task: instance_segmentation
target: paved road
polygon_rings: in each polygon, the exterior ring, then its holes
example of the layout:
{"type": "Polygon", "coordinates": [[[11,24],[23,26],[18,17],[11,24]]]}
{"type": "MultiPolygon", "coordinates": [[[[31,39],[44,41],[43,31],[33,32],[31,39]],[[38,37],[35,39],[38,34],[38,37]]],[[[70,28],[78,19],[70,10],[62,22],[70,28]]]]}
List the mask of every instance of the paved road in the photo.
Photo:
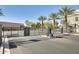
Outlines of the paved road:
{"type": "Polygon", "coordinates": [[[11,54],[78,54],[79,52],[79,41],[69,40],[71,39],[59,38],[55,38],[51,39],[45,38],[38,38],[38,40],[41,40],[36,42],[32,41],[26,41],[22,42],[18,41],[20,42],[16,41],[16,43],[17,47],[15,48],[11,48],[10,51],[11,54]]]}

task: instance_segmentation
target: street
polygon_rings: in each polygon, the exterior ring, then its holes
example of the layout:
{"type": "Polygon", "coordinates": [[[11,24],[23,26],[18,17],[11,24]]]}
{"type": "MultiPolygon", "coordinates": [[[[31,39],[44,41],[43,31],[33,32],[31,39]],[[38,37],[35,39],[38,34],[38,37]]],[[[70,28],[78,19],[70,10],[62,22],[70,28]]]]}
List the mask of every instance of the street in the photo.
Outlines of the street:
{"type": "MultiPolygon", "coordinates": [[[[28,40],[24,41],[17,40],[13,40],[17,46],[18,47],[12,48],[10,48],[10,53],[13,54],[78,54],[79,52],[79,41],[75,41],[68,38],[69,39],[65,38],[54,38],[50,39],[45,37],[46,38],[42,37],[44,38],[38,38],[34,40],[39,40],[37,41],[28,40]]],[[[74,37],[74,39],[75,39],[75,38],[74,37]]]]}

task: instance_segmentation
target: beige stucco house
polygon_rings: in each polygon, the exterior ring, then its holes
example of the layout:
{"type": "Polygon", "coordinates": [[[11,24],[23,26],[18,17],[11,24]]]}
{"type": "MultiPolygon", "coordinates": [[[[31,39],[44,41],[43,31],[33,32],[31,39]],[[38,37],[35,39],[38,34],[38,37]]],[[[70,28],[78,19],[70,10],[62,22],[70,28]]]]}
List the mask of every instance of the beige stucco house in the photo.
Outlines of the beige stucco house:
{"type": "Polygon", "coordinates": [[[75,32],[79,33],[79,10],[75,10],[77,11],[73,11],[75,12],[71,15],[69,15],[67,21],[68,21],[68,25],[72,27],[73,28],[73,32],[77,31],[75,32]]]}

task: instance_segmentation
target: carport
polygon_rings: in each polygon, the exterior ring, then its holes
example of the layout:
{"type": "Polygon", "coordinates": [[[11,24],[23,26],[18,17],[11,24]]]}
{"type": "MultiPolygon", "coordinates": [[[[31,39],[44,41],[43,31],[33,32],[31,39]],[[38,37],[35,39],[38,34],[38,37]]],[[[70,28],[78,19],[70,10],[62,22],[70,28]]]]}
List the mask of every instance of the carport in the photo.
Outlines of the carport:
{"type": "Polygon", "coordinates": [[[30,28],[29,27],[25,27],[24,24],[20,23],[16,23],[8,22],[0,22],[0,44],[2,41],[2,36],[3,38],[8,37],[17,37],[21,36],[19,37],[24,36],[29,36],[30,34],[30,28]]]}
{"type": "Polygon", "coordinates": [[[5,22],[0,22],[2,29],[2,34],[3,38],[5,36],[11,36],[12,37],[14,32],[16,32],[16,34],[19,34],[19,31],[23,30],[24,28],[23,24],[17,23],[5,22]]]}

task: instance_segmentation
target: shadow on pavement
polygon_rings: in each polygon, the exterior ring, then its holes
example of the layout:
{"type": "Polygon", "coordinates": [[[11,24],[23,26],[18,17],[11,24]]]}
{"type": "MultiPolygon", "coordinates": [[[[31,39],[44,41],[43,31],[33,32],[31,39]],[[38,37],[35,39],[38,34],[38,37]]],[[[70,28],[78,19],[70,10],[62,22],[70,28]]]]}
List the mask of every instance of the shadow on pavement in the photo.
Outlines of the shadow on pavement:
{"type": "Polygon", "coordinates": [[[28,41],[37,42],[42,40],[31,39],[33,40],[30,40],[28,41]]]}
{"type": "Polygon", "coordinates": [[[15,42],[9,42],[9,47],[10,49],[15,48],[17,48],[17,46],[15,42]]]}
{"type": "Polygon", "coordinates": [[[18,41],[10,40],[9,43],[9,47],[10,49],[15,48],[17,48],[17,46],[20,46],[24,44],[28,44],[41,41],[42,40],[32,39],[31,40],[25,41],[18,41]]]}
{"type": "Polygon", "coordinates": [[[56,38],[63,38],[63,36],[56,36],[56,38]]]}

